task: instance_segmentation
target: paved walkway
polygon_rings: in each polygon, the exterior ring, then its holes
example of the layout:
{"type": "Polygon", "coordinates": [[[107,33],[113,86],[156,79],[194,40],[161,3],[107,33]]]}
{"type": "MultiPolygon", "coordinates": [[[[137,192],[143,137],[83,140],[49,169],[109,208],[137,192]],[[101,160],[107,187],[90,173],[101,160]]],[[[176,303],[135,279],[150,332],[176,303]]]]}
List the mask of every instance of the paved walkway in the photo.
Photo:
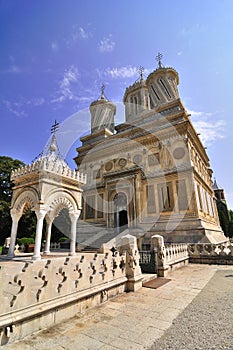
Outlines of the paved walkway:
{"type": "Polygon", "coordinates": [[[229,270],[233,271],[233,267],[221,266],[197,265],[190,265],[172,272],[169,276],[172,280],[168,283],[157,289],[142,288],[137,293],[128,293],[115,298],[100,306],[90,310],[83,314],[78,315],[68,321],[26,338],[22,341],[4,346],[0,347],[3,350],[27,350],[31,349],[44,350],[53,349],[62,350],[108,350],[121,349],[126,350],[130,349],[137,350],[147,349],[151,347],[156,340],[171,326],[173,321],[190,303],[210,280],[217,270],[229,270]]]}

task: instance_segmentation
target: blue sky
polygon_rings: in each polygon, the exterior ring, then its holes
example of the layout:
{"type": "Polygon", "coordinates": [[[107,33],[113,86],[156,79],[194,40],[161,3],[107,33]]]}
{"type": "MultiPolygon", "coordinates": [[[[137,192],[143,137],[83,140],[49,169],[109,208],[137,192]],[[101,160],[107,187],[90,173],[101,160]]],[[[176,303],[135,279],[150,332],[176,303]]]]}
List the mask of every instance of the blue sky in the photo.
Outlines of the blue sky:
{"type": "MultiPolygon", "coordinates": [[[[145,69],[145,75],[158,67],[155,58],[158,52],[163,52],[163,65],[173,67],[178,71],[180,79],[179,90],[182,101],[191,114],[192,121],[199,132],[209,155],[214,174],[225,191],[229,207],[233,209],[233,184],[231,176],[233,172],[232,151],[233,130],[232,65],[233,47],[232,43],[233,25],[233,1],[229,0],[172,0],[168,1],[148,0],[143,2],[135,0],[91,0],[36,0],[0,0],[0,114],[1,118],[0,141],[0,153],[30,163],[42,150],[50,135],[50,128],[56,118],[64,127],[75,113],[82,111],[76,124],[77,130],[76,140],[89,125],[89,116],[86,110],[91,102],[100,96],[100,85],[106,83],[106,96],[114,102],[121,102],[126,87],[132,84],[138,77],[138,69],[141,64],[145,69]]],[[[74,167],[72,159],[75,155],[74,134],[69,140],[68,162],[74,167]]],[[[119,115],[117,120],[123,120],[123,115],[119,115]]]]}

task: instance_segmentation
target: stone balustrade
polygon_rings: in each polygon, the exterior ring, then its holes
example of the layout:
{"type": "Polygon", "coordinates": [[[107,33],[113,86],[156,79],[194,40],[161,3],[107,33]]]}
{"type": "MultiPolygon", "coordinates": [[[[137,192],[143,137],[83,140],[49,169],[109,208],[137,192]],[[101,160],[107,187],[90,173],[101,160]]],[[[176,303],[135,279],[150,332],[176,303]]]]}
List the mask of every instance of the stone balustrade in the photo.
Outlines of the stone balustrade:
{"type": "Polygon", "coordinates": [[[57,163],[55,159],[53,162],[47,160],[49,159],[45,158],[32,163],[32,164],[21,167],[12,171],[11,175],[11,179],[12,181],[24,175],[30,174],[41,171],[46,171],[50,172],[55,173],[62,176],[71,178],[77,180],[82,183],[86,183],[86,174],[81,173],[78,171],[70,169],[68,166],[62,165],[62,163],[58,161],[57,163]]]}
{"type": "Polygon", "coordinates": [[[106,250],[102,253],[78,253],[74,256],[67,255],[41,259],[36,261],[29,258],[27,260],[7,261],[0,262],[0,341],[1,345],[14,341],[40,329],[46,328],[82,312],[87,308],[95,306],[120,293],[127,291],[135,291],[142,286],[142,276],[139,264],[139,256],[135,237],[129,235],[122,237],[122,245],[118,251],[106,250]]]}
{"type": "Polygon", "coordinates": [[[170,245],[165,245],[164,251],[165,257],[165,263],[168,265],[174,264],[189,258],[188,251],[188,245],[186,244],[168,244],[170,245]]]}
{"type": "Polygon", "coordinates": [[[188,249],[190,262],[195,263],[221,264],[228,264],[233,265],[233,245],[230,241],[225,243],[219,244],[200,244],[202,243],[194,244],[188,244],[188,249]]]}
{"type": "MultiPolygon", "coordinates": [[[[60,249],[61,245],[60,242],[51,242],[50,245],[50,250],[53,250],[60,249]]],[[[42,245],[42,251],[44,251],[46,245],[43,241],[41,247],[42,245]]]]}
{"type": "Polygon", "coordinates": [[[158,276],[162,277],[166,276],[167,272],[177,267],[185,265],[189,262],[188,248],[187,244],[169,244],[165,245],[163,237],[159,235],[155,235],[151,237],[151,243],[152,249],[154,249],[156,253],[156,268],[158,276]]]}

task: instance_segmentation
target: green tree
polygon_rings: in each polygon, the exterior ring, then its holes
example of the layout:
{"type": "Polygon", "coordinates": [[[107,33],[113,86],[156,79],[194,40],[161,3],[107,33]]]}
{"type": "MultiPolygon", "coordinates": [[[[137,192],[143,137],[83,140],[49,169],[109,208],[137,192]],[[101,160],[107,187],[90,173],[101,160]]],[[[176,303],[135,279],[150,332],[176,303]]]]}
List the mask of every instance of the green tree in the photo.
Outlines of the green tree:
{"type": "Polygon", "coordinates": [[[231,220],[230,219],[230,214],[227,207],[226,203],[220,200],[217,200],[217,206],[220,223],[221,226],[223,231],[226,236],[229,236],[229,224],[231,220]]]}
{"type": "MultiPolygon", "coordinates": [[[[12,170],[16,169],[25,165],[22,161],[5,156],[0,156],[0,246],[4,243],[6,237],[10,237],[11,226],[11,222],[10,210],[12,195],[12,190],[13,184],[10,178],[12,170]]],[[[21,219],[19,223],[18,237],[26,236],[30,236],[34,233],[35,229],[35,224],[36,222],[35,215],[30,212],[26,212],[21,219]]]]}
{"type": "Polygon", "coordinates": [[[0,156],[0,200],[9,203],[11,202],[12,194],[12,189],[13,185],[11,180],[10,179],[11,174],[12,170],[16,169],[25,165],[22,161],[5,156],[0,156]]]}
{"type": "Polygon", "coordinates": [[[230,220],[228,226],[228,234],[231,239],[233,236],[233,211],[231,210],[229,210],[229,214],[230,220]]]}

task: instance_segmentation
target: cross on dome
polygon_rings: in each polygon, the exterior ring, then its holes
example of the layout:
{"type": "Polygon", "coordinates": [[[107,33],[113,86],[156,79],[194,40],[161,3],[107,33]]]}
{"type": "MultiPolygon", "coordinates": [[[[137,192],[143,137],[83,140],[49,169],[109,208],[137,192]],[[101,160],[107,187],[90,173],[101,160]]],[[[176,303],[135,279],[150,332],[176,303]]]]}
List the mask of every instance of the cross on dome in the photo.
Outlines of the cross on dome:
{"type": "Polygon", "coordinates": [[[156,57],[157,63],[158,61],[159,68],[163,67],[162,66],[161,58],[162,59],[163,58],[163,54],[159,52],[158,53],[156,57]]]}
{"type": "Polygon", "coordinates": [[[144,80],[143,79],[144,67],[143,68],[140,64],[139,71],[140,77],[140,81],[144,80]]]}
{"type": "Polygon", "coordinates": [[[59,123],[55,120],[55,121],[51,128],[51,133],[54,134],[55,134],[59,127],[59,123]]]}
{"type": "Polygon", "coordinates": [[[105,92],[105,84],[102,84],[101,89],[101,99],[105,99],[103,100],[107,99],[105,97],[104,90],[105,92]]]}
{"type": "Polygon", "coordinates": [[[51,143],[49,148],[50,150],[50,152],[54,152],[57,151],[56,136],[56,131],[57,131],[59,127],[59,123],[55,120],[55,121],[51,128],[52,138],[51,143]]]}

